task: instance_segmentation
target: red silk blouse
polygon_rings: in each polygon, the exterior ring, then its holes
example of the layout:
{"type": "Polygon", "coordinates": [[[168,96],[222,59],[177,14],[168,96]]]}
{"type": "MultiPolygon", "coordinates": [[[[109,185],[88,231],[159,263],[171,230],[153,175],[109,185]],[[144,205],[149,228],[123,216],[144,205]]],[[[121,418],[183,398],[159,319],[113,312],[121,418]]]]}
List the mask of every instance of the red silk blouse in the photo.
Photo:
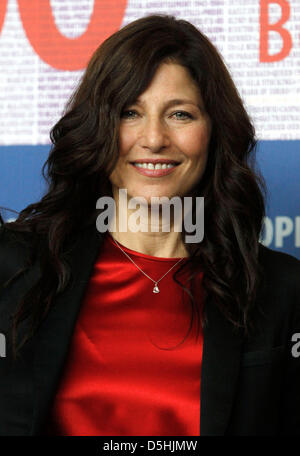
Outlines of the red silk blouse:
{"type": "MultiPolygon", "coordinates": [[[[107,234],[87,288],[73,335],[68,356],[51,411],[49,423],[50,434],[58,435],[153,436],[194,436],[200,434],[200,385],[203,339],[200,324],[200,337],[196,338],[196,326],[193,325],[188,337],[184,340],[190,325],[191,307],[188,295],[173,279],[173,274],[185,260],[181,262],[158,283],[160,293],[152,293],[154,284],[129,260],[114,242],[111,236],[107,234]]],[[[121,246],[143,271],[155,280],[161,278],[180,258],[160,258],[133,251],[121,246]]],[[[197,306],[202,300],[201,271],[195,282],[195,293],[197,306]]],[[[178,274],[178,279],[188,288],[188,271],[178,274]]]]}

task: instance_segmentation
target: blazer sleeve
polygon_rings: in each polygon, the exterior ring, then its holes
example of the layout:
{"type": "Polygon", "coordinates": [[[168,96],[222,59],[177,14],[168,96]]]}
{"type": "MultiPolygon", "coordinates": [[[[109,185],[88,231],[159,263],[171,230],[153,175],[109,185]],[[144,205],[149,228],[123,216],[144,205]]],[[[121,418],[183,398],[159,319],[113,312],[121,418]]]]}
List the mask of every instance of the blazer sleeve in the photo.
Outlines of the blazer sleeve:
{"type": "Polygon", "coordinates": [[[281,435],[295,435],[300,436],[300,261],[296,258],[285,253],[276,251],[262,247],[265,271],[267,271],[268,281],[269,313],[274,315],[278,315],[279,322],[273,329],[273,337],[276,338],[280,333],[284,334],[284,341],[286,349],[283,366],[283,376],[280,401],[281,407],[279,433],[281,435]]]}
{"type": "Polygon", "coordinates": [[[293,290],[293,308],[291,314],[291,318],[288,351],[286,361],[286,368],[283,389],[283,420],[281,432],[282,435],[296,435],[300,436],[300,261],[294,271],[294,275],[292,276],[293,290]]]}
{"type": "Polygon", "coordinates": [[[23,295],[27,290],[27,288],[33,285],[29,280],[22,281],[18,279],[27,268],[27,261],[30,257],[31,250],[30,249],[31,242],[28,233],[18,233],[11,230],[2,225],[0,228],[0,333],[7,338],[10,332],[11,316],[16,310],[23,295]],[[14,276],[17,279],[8,283],[14,276]]]}

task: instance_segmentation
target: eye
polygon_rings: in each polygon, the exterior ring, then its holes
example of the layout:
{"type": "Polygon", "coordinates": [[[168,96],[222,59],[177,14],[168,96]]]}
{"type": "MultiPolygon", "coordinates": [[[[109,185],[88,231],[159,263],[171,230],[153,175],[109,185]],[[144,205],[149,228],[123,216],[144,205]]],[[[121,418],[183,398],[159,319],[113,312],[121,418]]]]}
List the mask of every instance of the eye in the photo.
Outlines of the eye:
{"type": "Polygon", "coordinates": [[[185,111],[177,111],[173,113],[172,116],[175,116],[177,120],[180,120],[193,119],[193,116],[189,113],[185,111]]]}
{"type": "Polygon", "coordinates": [[[134,118],[139,114],[134,110],[124,110],[121,114],[121,118],[130,119],[134,118]]]}

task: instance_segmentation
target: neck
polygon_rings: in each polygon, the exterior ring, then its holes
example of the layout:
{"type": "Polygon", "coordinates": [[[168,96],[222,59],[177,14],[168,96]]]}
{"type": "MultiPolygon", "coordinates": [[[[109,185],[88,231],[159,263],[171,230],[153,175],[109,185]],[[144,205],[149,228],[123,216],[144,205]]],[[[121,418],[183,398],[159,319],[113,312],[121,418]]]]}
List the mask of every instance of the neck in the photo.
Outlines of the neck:
{"type": "Polygon", "coordinates": [[[111,236],[124,246],[132,250],[149,255],[164,258],[175,258],[188,257],[189,254],[184,244],[179,236],[181,233],[143,233],[139,232],[135,233],[127,232],[128,233],[118,232],[112,232],[111,236]]]}
{"type": "Polygon", "coordinates": [[[175,217],[174,213],[163,214],[161,210],[156,210],[153,217],[153,207],[138,204],[136,210],[129,207],[128,200],[122,204],[119,199],[115,198],[116,209],[113,223],[114,229],[111,233],[112,237],[127,248],[152,256],[170,258],[175,258],[188,257],[189,254],[182,239],[182,234],[178,228],[179,224],[178,217],[175,217]],[[138,231],[135,230],[139,227],[138,231]]]}

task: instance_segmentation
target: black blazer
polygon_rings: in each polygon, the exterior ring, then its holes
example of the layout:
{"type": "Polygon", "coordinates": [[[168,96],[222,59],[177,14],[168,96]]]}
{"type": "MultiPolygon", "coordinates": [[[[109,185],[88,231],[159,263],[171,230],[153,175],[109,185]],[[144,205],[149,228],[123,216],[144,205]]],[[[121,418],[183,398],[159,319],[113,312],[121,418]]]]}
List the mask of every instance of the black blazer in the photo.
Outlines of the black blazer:
{"type": "MultiPolygon", "coordinates": [[[[300,343],[298,350],[293,335],[298,333],[300,341],[300,261],[289,255],[271,250],[260,245],[260,260],[263,266],[265,278],[257,300],[263,312],[256,312],[256,328],[251,337],[246,338],[234,331],[232,325],[226,321],[214,303],[207,306],[208,324],[204,330],[204,339],[201,381],[200,435],[300,435],[300,343]]],[[[42,435],[66,359],[70,342],[84,293],[103,239],[94,226],[81,231],[75,247],[68,253],[74,279],[65,291],[56,297],[55,304],[33,338],[25,344],[16,363],[12,362],[9,335],[9,315],[15,310],[21,295],[31,287],[39,274],[39,267],[35,264],[28,273],[20,277],[10,286],[0,291],[0,330],[7,338],[7,355],[0,359],[0,435],[42,435]]],[[[27,244],[18,244],[8,230],[0,228],[0,286],[23,265],[28,254],[27,244]]],[[[21,335],[25,329],[25,325],[21,324],[21,335]]]]}

